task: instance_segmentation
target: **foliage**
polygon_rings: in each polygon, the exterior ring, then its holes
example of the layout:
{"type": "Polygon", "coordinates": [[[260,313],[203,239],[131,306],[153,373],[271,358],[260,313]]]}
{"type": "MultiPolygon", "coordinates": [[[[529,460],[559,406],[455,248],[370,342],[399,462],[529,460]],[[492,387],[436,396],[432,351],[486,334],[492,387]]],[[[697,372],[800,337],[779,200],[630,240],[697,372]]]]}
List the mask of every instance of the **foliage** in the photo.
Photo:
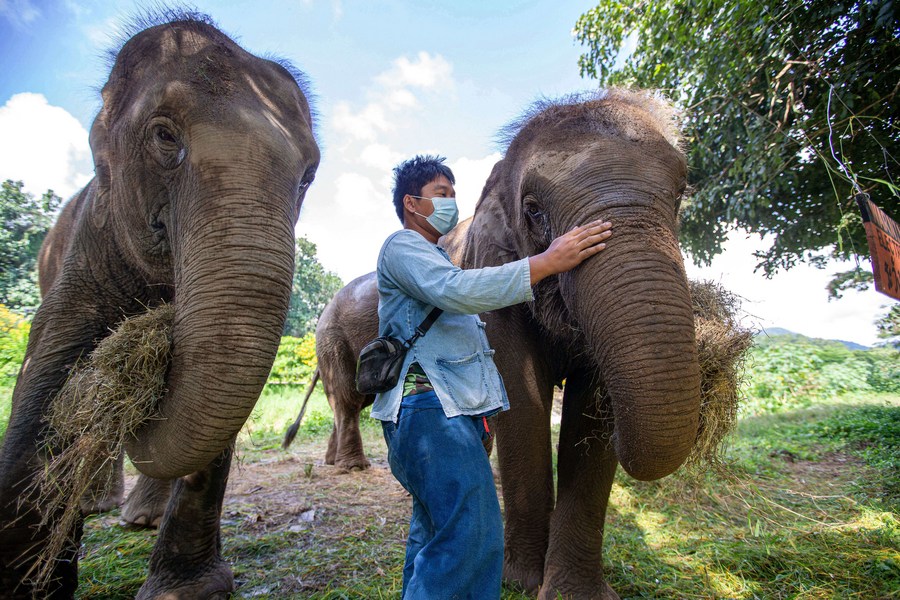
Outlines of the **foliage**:
{"type": "Polygon", "coordinates": [[[900,350],[900,303],[894,303],[891,307],[887,314],[885,315],[876,322],[877,336],[884,341],[885,344],[890,345],[900,350]]]}
{"type": "Polygon", "coordinates": [[[0,386],[4,385],[8,379],[16,377],[24,359],[30,328],[30,324],[21,316],[0,304],[0,386]]]}
{"type": "Polygon", "coordinates": [[[23,191],[23,183],[5,180],[0,191],[0,303],[13,308],[35,308],[41,302],[37,279],[37,257],[42,242],[52,224],[61,199],[50,190],[39,198],[23,191]]]}
{"type": "Polygon", "coordinates": [[[302,236],[296,240],[295,271],[292,287],[290,307],[283,334],[296,337],[302,337],[314,331],[319,316],[324,308],[338,290],[342,287],[343,283],[335,273],[325,271],[316,256],[316,245],[302,236]]]}
{"type": "Polygon", "coordinates": [[[864,406],[853,410],[843,411],[816,425],[815,429],[822,437],[841,439],[863,457],[866,463],[878,469],[883,474],[880,478],[883,489],[883,496],[890,502],[900,503],[900,408],[888,406],[864,406]]]}
{"type": "Polygon", "coordinates": [[[838,342],[812,339],[799,336],[782,335],[769,338],[760,338],[751,352],[747,391],[749,398],[742,410],[758,414],[777,411],[786,407],[807,407],[820,400],[843,394],[858,393],[900,393],[900,352],[891,348],[880,348],[868,350],[852,350],[838,342]]]}
{"type": "Polygon", "coordinates": [[[317,365],[317,360],[315,352],[315,335],[311,332],[300,338],[289,336],[283,336],[269,378],[269,383],[288,384],[303,384],[309,381],[317,365]]]}
{"type": "Polygon", "coordinates": [[[735,227],[773,236],[773,247],[757,256],[767,276],[800,261],[822,262],[821,250],[836,244],[832,254],[843,257],[868,254],[865,235],[853,196],[857,185],[891,216],[900,219],[900,192],[896,180],[900,156],[900,85],[900,23],[893,0],[673,0],[632,2],[602,0],[578,19],[573,34],[588,50],[578,59],[582,75],[598,79],[601,85],[631,85],[660,89],[683,108],[693,197],[683,211],[682,242],[696,262],[707,263],[722,250],[728,228],[735,227]],[[636,35],[636,47],[619,68],[615,58],[636,35]]]}

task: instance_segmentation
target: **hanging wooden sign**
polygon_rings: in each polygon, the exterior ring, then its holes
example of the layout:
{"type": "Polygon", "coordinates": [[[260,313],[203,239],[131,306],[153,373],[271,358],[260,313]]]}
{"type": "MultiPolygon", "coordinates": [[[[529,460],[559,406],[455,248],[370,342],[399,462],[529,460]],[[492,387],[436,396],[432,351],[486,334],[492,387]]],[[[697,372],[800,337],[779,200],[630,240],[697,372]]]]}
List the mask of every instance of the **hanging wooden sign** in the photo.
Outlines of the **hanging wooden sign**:
{"type": "Polygon", "coordinates": [[[867,194],[857,194],[856,199],[861,212],[868,243],[871,258],[876,290],[896,299],[900,299],[900,226],[870,200],[867,194]]]}

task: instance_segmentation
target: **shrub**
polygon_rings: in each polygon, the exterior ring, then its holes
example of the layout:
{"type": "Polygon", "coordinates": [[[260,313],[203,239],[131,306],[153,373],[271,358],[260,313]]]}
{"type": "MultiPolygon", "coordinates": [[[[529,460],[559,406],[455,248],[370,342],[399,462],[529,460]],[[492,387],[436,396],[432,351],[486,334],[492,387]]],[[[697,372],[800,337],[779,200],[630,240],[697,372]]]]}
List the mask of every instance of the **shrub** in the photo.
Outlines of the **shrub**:
{"type": "Polygon", "coordinates": [[[0,304],[0,386],[11,383],[11,379],[16,377],[24,359],[30,327],[29,323],[20,315],[0,304]]]}
{"type": "Polygon", "coordinates": [[[783,409],[807,407],[819,400],[843,394],[856,393],[892,393],[900,391],[900,352],[891,348],[881,348],[869,350],[851,350],[839,342],[812,339],[799,336],[779,336],[771,338],[759,338],[748,362],[750,370],[747,389],[748,401],[744,408],[745,412],[758,413],[776,412],[783,409]]]}
{"type": "Polygon", "coordinates": [[[282,337],[281,343],[269,377],[268,384],[302,384],[309,381],[317,365],[315,350],[315,333],[310,333],[302,338],[287,336],[282,337]]]}

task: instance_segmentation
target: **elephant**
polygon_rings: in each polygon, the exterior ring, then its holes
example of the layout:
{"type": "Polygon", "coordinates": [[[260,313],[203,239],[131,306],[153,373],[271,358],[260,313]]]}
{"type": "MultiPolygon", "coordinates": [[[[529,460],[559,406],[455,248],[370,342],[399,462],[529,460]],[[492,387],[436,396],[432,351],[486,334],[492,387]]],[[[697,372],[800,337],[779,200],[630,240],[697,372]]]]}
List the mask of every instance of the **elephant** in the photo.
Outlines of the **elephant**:
{"type": "Polygon", "coordinates": [[[65,207],[42,252],[42,276],[48,288],[35,315],[24,361],[13,392],[11,416],[0,453],[0,586],[5,598],[73,598],[78,584],[77,559],[83,523],[79,522],[67,533],[68,545],[53,561],[53,577],[43,590],[27,577],[52,530],[53,520],[43,526],[31,483],[46,458],[47,426],[43,419],[74,365],[124,319],[165,302],[173,305],[172,354],[157,417],[144,423],[126,441],[125,450],[141,473],[155,480],[174,481],[139,598],[225,598],[233,589],[233,574],[221,554],[219,520],[235,437],[253,409],[273,364],[288,308],[294,264],[294,228],[320,159],[306,77],[286,62],[261,58],[247,52],[201,14],[167,10],[134,23],[128,38],[112,58],[109,77],[101,91],[102,105],[89,133],[96,175],[65,207]]]}
{"type": "MultiPolygon", "coordinates": [[[[677,237],[679,208],[687,186],[686,159],[671,105],[648,92],[611,89],[540,102],[505,129],[506,152],[488,177],[473,216],[438,241],[462,269],[492,266],[541,253],[557,235],[598,218],[612,222],[614,234],[604,251],[569,272],[546,279],[535,286],[533,301],[481,315],[510,399],[510,409],[495,416],[496,443],[505,510],[504,579],[548,598],[619,598],[603,577],[602,552],[605,516],[616,466],[639,480],[656,480],[674,472],[686,459],[697,437],[700,411],[700,370],[689,287],[677,237]],[[551,410],[554,386],[564,383],[555,489],[552,465],[551,410]]],[[[373,273],[356,279],[336,295],[326,312],[342,315],[337,325],[326,318],[317,330],[319,367],[335,411],[336,456],[351,466],[365,460],[347,419],[373,400],[354,392],[352,352],[377,335],[377,285],[373,273]]]]}

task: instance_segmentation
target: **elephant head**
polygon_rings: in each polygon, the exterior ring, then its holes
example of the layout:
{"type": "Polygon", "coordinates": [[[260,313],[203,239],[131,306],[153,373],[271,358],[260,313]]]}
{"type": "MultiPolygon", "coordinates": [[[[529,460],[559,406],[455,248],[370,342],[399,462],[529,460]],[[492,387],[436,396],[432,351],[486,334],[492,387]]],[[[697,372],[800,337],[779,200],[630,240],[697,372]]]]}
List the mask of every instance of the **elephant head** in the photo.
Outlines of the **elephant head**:
{"type": "MultiPolygon", "coordinates": [[[[614,90],[538,105],[506,130],[508,146],[505,156],[495,167],[485,187],[467,236],[463,264],[482,267],[540,253],[558,236],[576,226],[599,218],[613,222],[613,237],[604,251],[571,271],[545,280],[537,286],[530,312],[549,340],[570,360],[586,362],[587,368],[598,373],[615,421],[614,443],[617,457],[625,470],[638,479],[655,479],[671,473],[684,461],[695,439],[699,416],[700,378],[688,284],[677,239],[677,215],[686,184],[686,166],[670,106],[643,93],[614,90]]],[[[565,365],[558,376],[565,377],[565,365]]]]}
{"type": "Polygon", "coordinates": [[[103,107],[90,132],[96,171],[96,196],[89,216],[95,227],[102,227],[117,241],[122,260],[148,284],[169,291],[174,302],[173,356],[168,379],[168,392],[160,405],[161,417],[137,431],[127,450],[140,471],[161,479],[185,475],[205,466],[226,446],[245,422],[263,386],[276,353],[289,301],[294,251],[294,230],[301,203],[318,167],[319,151],[312,133],[312,114],[300,81],[279,63],[254,57],[217,30],[197,21],[151,27],[128,41],[120,50],[102,94],[103,107]]]}
{"type": "MultiPolygon", "coordinates": [[[[294,229],[302,201],[319,165],[319,150],[312,131],[313,117],[304,89],[304,77],[286,65],[252,56],[204,19],[191,18],[146,28],[129,39],[116,54],[102,92],[103,105],[91,128],[90,139],[96,175],[62,215],[71,217],[69,238],[55,248],[65,256],[33,325],[28,355],[14,395],[14,404],[29,414],[49,401],[64,372],[125,314],[162,300],[174,302],[173,357],[168,375],[168,392],[159,407],[161,415],[138,430],[126,449],[140,470],[157,478],[181,477],[204,467],[228,445],[251,412],[274,360],[289,301],[294,255],[294,229]]],[[[34,437],[34,425],[22,429],[23,437],[34,437]]]]}

